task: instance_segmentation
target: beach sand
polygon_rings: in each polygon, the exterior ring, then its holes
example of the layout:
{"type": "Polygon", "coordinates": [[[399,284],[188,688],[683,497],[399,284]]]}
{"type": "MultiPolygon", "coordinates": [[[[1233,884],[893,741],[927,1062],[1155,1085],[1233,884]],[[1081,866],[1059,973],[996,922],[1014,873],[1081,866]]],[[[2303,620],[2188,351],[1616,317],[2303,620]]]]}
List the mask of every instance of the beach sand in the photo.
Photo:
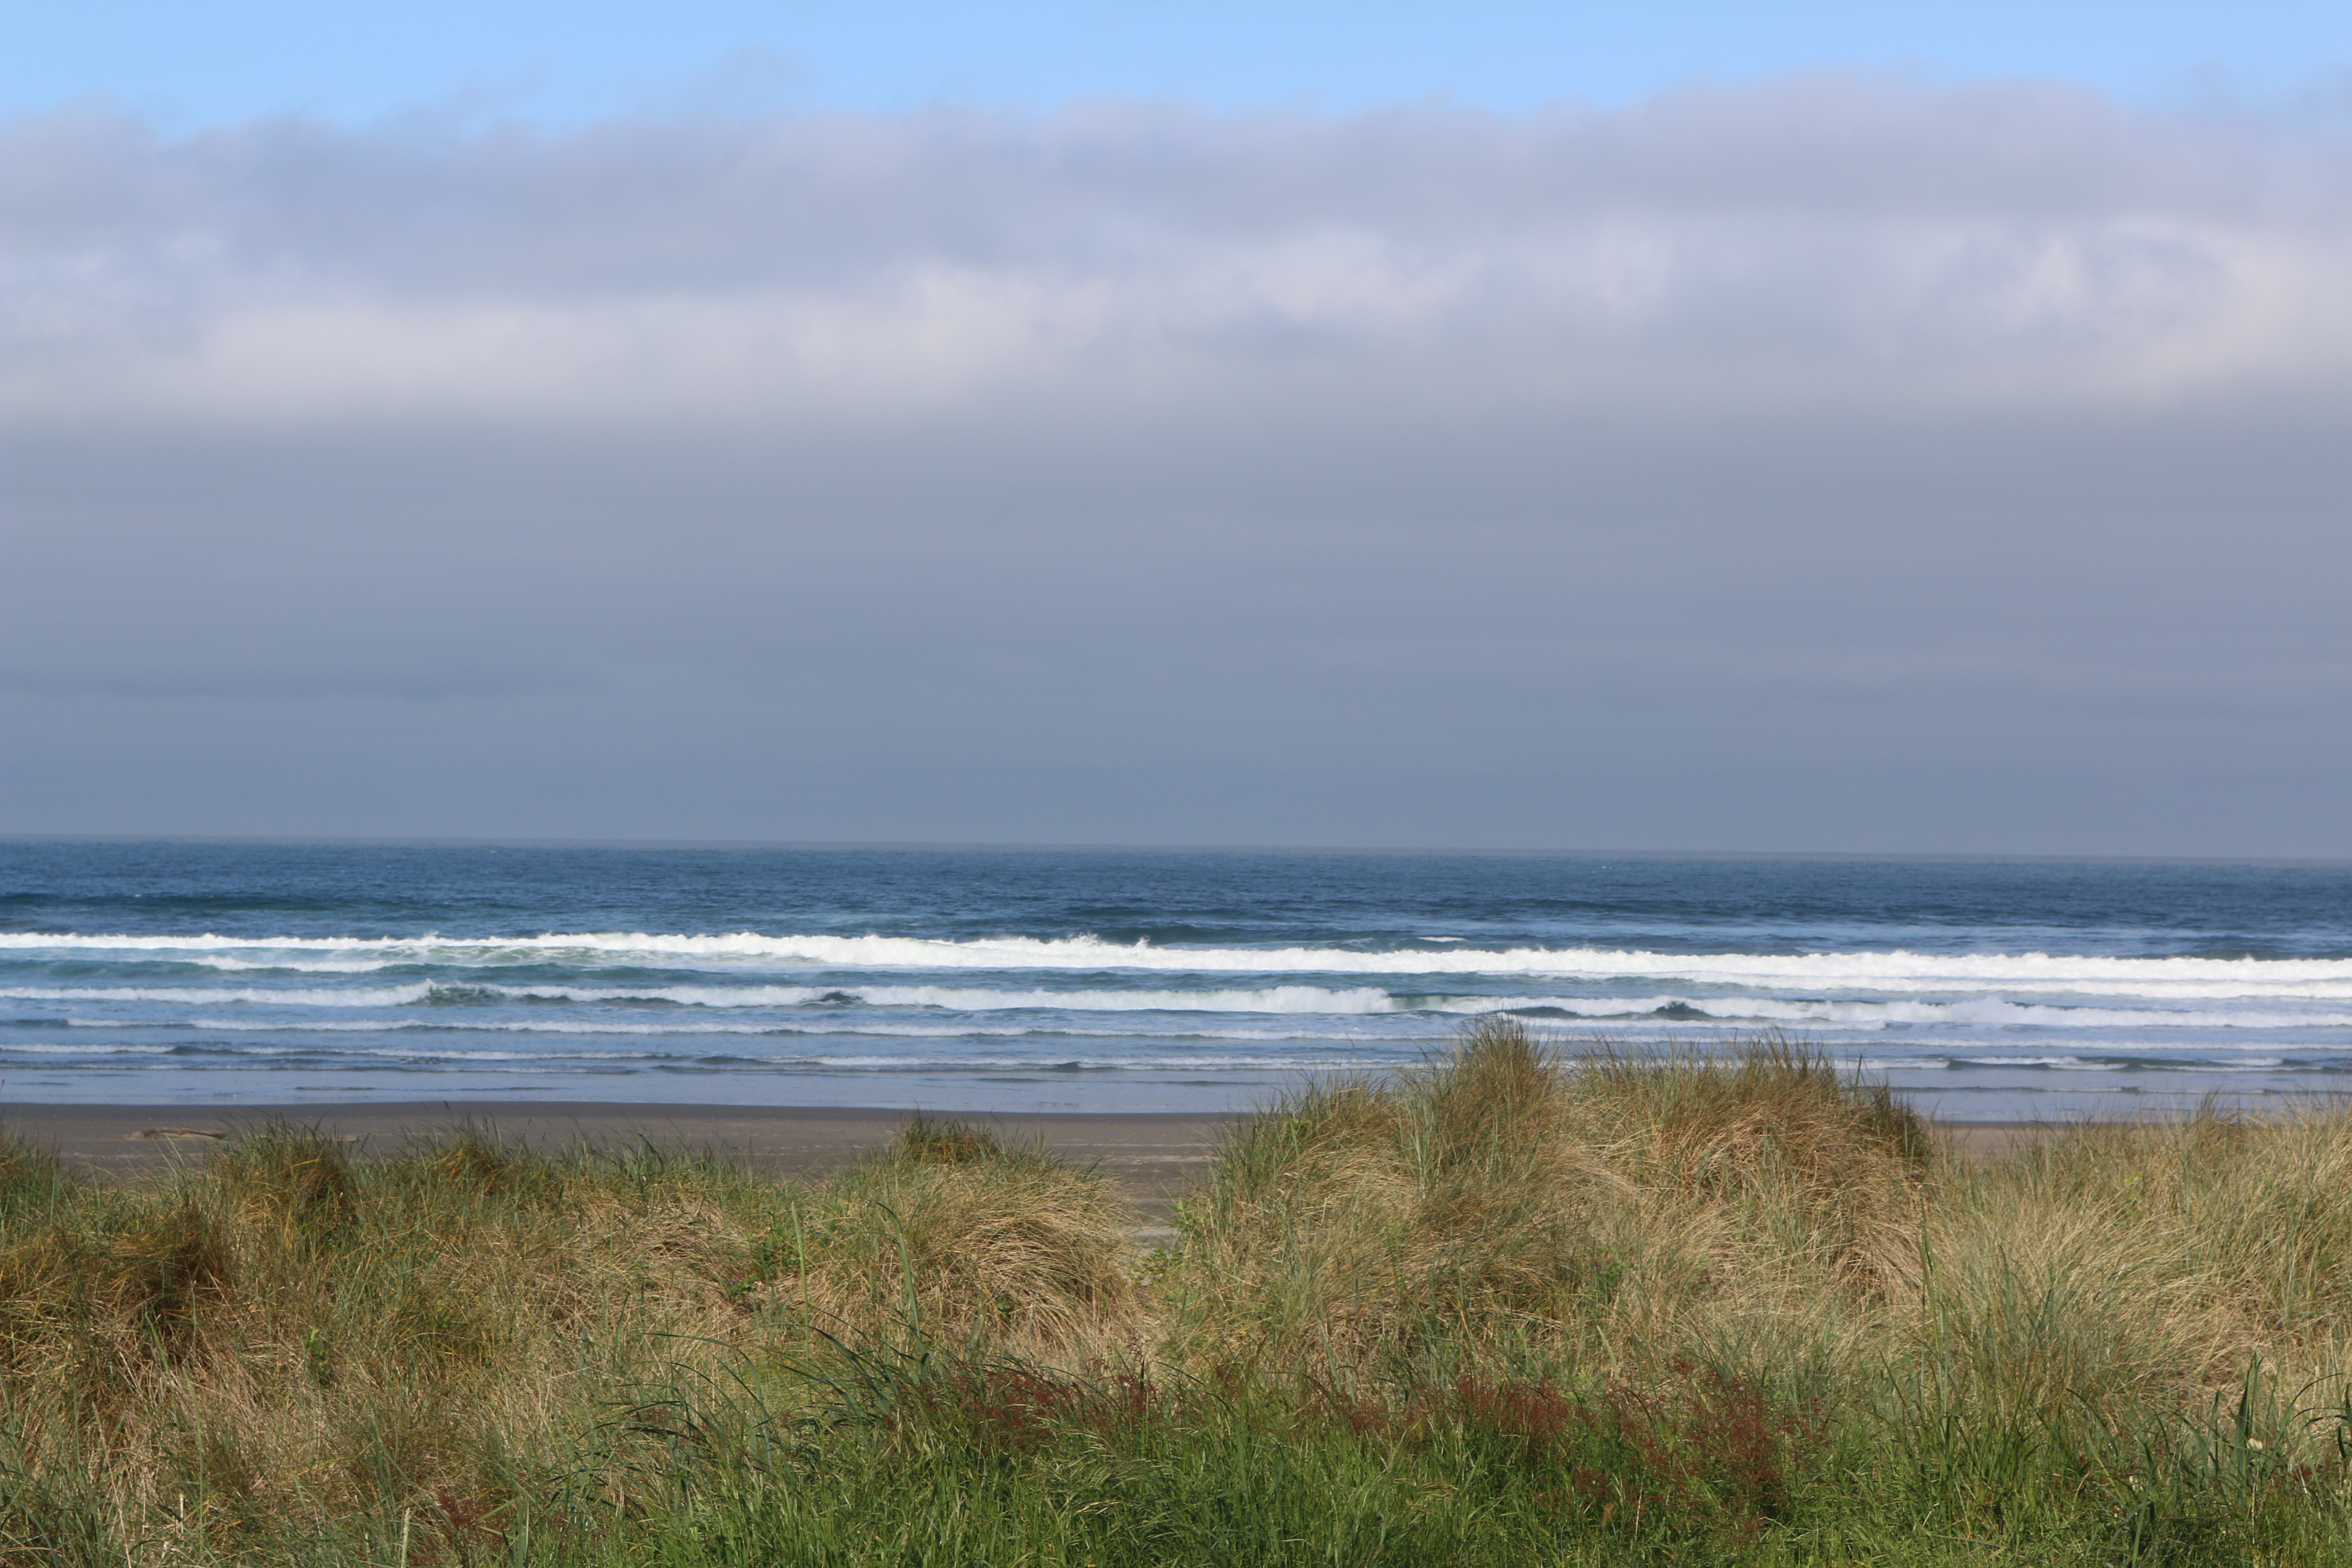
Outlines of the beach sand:
{"type": "MultiPolygon", "coordinates": [[[[817,1174],[845,1165],[894,1139],[910,1113],[877,1109],[531,1101],[475,1101],[218,1106],[0,1104],[0,1130],[55,1152],[75,1171],[133,1176],[202,1154],[238,1129],[282,1121],[348,1140],[359,1150],[386,1152],[464,1124],[550,1151],[583,1144],[607,1150],[646,1140],[663,1147],[716,1151],[776,1174],[817,1174]]],[[[1097,1165],[1118,1181],[1154,1228],[1166,1225],[1175,1197],[1205,1173],[1218,1132],[1234,1116],[1183,1113],[987,1113],[943,1117],[992,1130],[1007,1142],[1036,1142],[1076,1163],[1097,1165]]]]}
{"type": "MultiPolygon", "coordinates": [[[[0,1105],[0,1130],[54,1152],[75,1171],[134,1176],[202,1154],[238,1129],[283,1121],[348,1140],[359,1150],[388,1151],[465,1123],[548,1150],[582,1144],[608,1149],[647,1140],[659,1146],[718,1151],[777,1174],[818,1174],[851,1163],[894,1138],[909,1116],[904,1110],[535,1101],[474,1101],[216,1106],[38,1104],[0,1105]]],[[[1154,1231],[1167,1225],[1174,1199],[1205,1174],[1215,1140],[1238,1113],[979,1113],[951,1119],[992,1130],[1009,1142],[1038,1142],[1068,1160],[1096,1165],[1118,1182],[1154,1231]]],[[[1937,1123],[1938,1131],[1970,1154],[1998,1157],[2043,1135],[2045,1123],[1975,1121],[1937,1123]]]]}

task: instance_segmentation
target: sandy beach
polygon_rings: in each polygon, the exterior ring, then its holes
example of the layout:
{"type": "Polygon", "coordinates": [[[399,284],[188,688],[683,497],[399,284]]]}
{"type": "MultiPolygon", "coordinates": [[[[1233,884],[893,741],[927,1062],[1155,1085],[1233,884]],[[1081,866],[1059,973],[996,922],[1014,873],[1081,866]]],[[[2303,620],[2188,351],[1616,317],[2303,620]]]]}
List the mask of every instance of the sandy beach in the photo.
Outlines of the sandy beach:
{"type": "MultiPolygon", "coordinates": [[[[905,1110],[861,1108],[525,1101],[211,1105],[0,1105],[0,1129],[57,1153],[71,1169],[132,1176],[202,1153],[241,1129],[279,1121],[319,1130],[366,1151],[389,1152],[410,1141],[462,1124],[487,1128],[501,1138],[545,1148],[623,1146],[644,1139],[665,1147],[719,1151],[777,1174],[817,1174],[841,1167],[895,1137],[909,1116],[905,1110]]],[[[1003,1113],[961,1115],[954,1119],[993,1130],[1009,1142],[1038,1142],[1073,1162],[1097,1166],[1114,1178],[1151,1220],[1163,1220],[1173,1199],[1204,1170],[1217,1134],[1233,1116],[1187,1113],[1003,1113]]]]}
{"type": "MultiPolygon", "coordinates": [[[[136,1176],[201,1153],[241,1129],[279,1121],[319,1130],[379,1152],[461,1123],[484,1127],[505,1138],[552,1149],[582,1143],[604,1149],[646,1140],[666,1147],[719,1151],[777,1174],[819,1174],[845,1165],[895,1137],[909,1113],[887,1109],[609,1102],[407,1102],[209,1106],[37,1104],[0,1107],[0,1129],[55,1152],[74,1170],[136,1176]]],[[[1098,1167],[1112,1176],[1151,1221],[1163,1224],[1174,1198],[1204,1173],[1218,1134],[1240,1113],[962,1113],[954,1119],[992,1129],[1009,1142],[1040,1143],[1066,1158],[1098,1167]]],[[[2042,1134],[2046,1124],[2010,1121],[1937,1122],[1938,1131],[1972,1154],[1998,1155],[2042,1134]]]]}

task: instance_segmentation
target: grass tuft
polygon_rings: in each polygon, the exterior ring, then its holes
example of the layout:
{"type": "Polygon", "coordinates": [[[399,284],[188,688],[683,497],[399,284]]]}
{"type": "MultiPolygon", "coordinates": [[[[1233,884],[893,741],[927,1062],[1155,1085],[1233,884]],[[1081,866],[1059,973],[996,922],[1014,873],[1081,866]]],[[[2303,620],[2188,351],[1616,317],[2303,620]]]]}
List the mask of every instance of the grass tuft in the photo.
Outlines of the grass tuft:
{"type": "Polygon", "coordinates": [[[856,1341],[928,1339],[960,1344],[1011,1346],[1050,1358],[1101,1350],[1141,1305],[1129,1263],[1129,1207],[1097,1173],[1071,1166],[1038,1148],[1006,1145],[988,1132],[916,1118],[891,1150],[793,1207],[772,1230],[762,1268],[765,1299],[830,1335],[856,1341]]]}
{"type": "Polygon", "coordinates": [[[975,1129],[952,1121],[937,1121],[918,1112],[903,1126],[893,1154],[894,1163],[902,1165],[949,1164],[971,1164],[1001,1160],[1007,1152],[994,1133],[985,1129],[975,1129]]]}
{"type": "Polygon", "coordinates": [[[1182,1244],[1165,1280],[1180,1305],[1180,1351],[1193,1364],[1321,1355],[1391,1376],[1427,1342],[1480,1355],[1534,1346],[1563,1354],[1580,1345],[1622,1358],[1646,1342],[1666,1361],[1692,1347],[1656,1340],[1655,1319],[1697,1293],[1763,1311],[1791,1291],[1861,1299],[1901,1289],[1919,1271],[1911,1227],[1927,1161],[1927,1131],[1908,1110],[1780,1039],[1759,1040],[1729,1057],[1639,1058],[1606,1051],[1570,1057],[1507,1017],[1474,1024],[1452,1053],[1398,1079],[1311,1087],[1232,1133],[1210,1188],[1181,1215],[1182,1244]]]}
{"type": "Polygon", "coordinates": [[[0,1135],[0,1219],[14,1221],[49,1211],[71,1199],[74,1188],[53,1153],[35,1147],[11,1136],[0,1135]]]}

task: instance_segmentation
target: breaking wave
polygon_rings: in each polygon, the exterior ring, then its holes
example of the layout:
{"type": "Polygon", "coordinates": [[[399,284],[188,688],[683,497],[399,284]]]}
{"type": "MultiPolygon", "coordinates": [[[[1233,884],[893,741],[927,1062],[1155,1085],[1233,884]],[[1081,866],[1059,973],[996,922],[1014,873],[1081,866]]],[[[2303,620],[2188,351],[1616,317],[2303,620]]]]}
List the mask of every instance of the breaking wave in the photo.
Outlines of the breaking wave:
{"type": "Polygon", "coordinates": [[[2045,953],[1929,954],[1908,952],[1681,954],[1583,947],[1557,949],[1185,948],[1108,942],[1093,937],[957,941],[922,938],[611,933],[546,934],[530,938],[244,938],[213,935],[97,935],[0,932],[0,949],[26,952],[214,954],[257,965],[289,967],[269,954],[438,964],[675,960],[734,966],[753,963],[845,970],[1153,971],[1196,973],[1447,974],[1535,975],[1599,981],[1650,980],[1784,989],[1791,986],[1890,992],[2021,991],[2189,1000],[2269,997],[2352,1000],[2352,958],[2299,959],[2083,956],[2045,953]]]}

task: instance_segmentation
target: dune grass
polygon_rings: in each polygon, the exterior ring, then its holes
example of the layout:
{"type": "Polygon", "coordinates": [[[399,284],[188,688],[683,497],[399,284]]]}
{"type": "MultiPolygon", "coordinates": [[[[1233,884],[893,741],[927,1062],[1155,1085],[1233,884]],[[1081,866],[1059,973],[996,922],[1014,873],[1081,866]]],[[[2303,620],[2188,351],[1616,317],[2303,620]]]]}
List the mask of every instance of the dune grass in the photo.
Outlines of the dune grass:
{"type": "Polygon", "coordinates": [[[1100,1175],[957,1124],[915,1120],[894,1147],[824,1182],[771,1183],[727,1163],[666,1151],[531,1152],[466,1129],[374,1159],[297,1127],[265,1128],[158,1180],[111,1187],[71,1179],[34,1150],[0,1145],[0,1563],[2330,1563],[2352,1559],[2352,1114],[2323,1106],[2273,1121],[2073,1127],[2009,1158],[1963,1161],[1897,1102],[1781,1041],[1707,1056],[1562,1051],[1491,1019],[1418,1072],[1306,1087],[1233,1131],[1165,1248],[1141,1251],[1124,1200],[1100,1175]]]}

